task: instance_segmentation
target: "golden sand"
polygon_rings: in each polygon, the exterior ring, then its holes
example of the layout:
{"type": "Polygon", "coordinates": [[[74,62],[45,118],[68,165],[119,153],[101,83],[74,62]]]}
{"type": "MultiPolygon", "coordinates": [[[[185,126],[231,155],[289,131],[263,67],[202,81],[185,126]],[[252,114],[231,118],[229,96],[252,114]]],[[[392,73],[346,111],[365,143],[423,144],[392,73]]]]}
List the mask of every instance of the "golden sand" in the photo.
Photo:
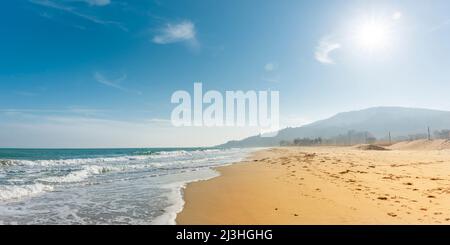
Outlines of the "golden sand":
{"type": "Polygon", "coordinates": [[[177,224],[445,224],[450,224],[450,150],[415,151],[399,150],[381,151],[356,149],[351,147],[290,147],[288,148],[275,148],[257,152],[244,162],[218,168],[221,176],[208,180],[189,184],[184,192],[186,204],[183,210],[177,217],[177,224]]]}

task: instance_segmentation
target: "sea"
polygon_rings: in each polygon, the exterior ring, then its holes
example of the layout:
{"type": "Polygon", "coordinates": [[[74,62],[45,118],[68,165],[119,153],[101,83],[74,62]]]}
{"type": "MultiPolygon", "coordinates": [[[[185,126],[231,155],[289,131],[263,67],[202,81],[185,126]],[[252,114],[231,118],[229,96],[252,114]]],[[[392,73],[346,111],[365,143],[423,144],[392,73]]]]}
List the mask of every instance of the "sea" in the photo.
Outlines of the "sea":
{"type": "Polygon", "coordinates": [[[183,208],[183,189],[187,183],[217,177],[218,173],[213,168],[242,160],[255,149],[174,148],[161,148],[135,149],[128,148],[124,149],[0,149],[0,224],[175,224],[176,216],[183,208]]]}

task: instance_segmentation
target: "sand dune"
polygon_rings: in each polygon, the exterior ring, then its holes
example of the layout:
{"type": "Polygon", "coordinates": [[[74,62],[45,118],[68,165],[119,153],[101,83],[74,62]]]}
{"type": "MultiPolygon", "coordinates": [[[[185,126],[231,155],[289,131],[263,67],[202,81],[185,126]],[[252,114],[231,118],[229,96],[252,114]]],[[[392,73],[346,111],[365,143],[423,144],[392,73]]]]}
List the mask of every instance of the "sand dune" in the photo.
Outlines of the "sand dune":
{"type": "Polygon", "coordinates": [[[186,206],[176,219],[179,224],[444,224],[450,224],[450,160],[450,151],[402,151],[394,150],[386,151],[358,150],[351,147],[308,147],[300,148],[291,147],[287,148],[275,148],[256,153],[252,158],[242,163],[220,168],[221,176],[213,179],[189,184],[185,191],[186,206]]]}
{"type": "Polygon", "coordinates": [[[398,150],[444,150],[449,149],[450,151],[450,140],[440,139],[433,140],[421,139],[423,140],[408,141],[400,142],[393,145],[389,147],[389,149],[398,150]]]}

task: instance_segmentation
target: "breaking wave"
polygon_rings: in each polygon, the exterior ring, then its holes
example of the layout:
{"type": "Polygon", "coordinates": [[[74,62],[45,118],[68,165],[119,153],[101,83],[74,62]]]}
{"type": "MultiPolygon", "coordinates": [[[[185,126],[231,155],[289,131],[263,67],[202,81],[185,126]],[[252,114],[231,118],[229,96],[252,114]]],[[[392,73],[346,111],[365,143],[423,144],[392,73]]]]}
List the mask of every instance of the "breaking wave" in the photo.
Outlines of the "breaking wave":
{"type": "Polygon", "coordinates": [[[2,201],[6,201],[18,199],[33,196],[45,192],[54,190],[52,186],[36,183],[35,184],[25,185],[0,186],[0,200],[2,201]]]}

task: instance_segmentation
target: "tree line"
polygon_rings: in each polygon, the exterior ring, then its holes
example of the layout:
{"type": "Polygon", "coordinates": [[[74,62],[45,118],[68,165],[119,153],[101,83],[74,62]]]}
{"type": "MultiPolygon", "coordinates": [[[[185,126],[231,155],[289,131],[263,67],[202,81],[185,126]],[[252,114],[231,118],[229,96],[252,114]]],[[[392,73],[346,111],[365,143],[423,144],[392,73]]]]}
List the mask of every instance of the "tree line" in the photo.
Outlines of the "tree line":
{"type": "Polygon", "coordinates": [[[389,144],[396,142],[403,141],[410,141],[424,139],[445,139],[450,140],[450,129],[434,130],[432,137],[430,133],[425,133],[411,134],[407,136],[398,136],[392,139],[391,143],[390,132],[388,138],[381,139],[377,139],[373,134],[367,131],[359,131],[351,130],[344,134],[340,134],[336,136],[327,138],[318,137],[312,138],[306,137],[300,138],[296,138],[293,140],[284,140],[280,141],[280,146],[305,146],[328,145],[349,145],[364,144],[385,143],[389,142],[389,144]]]}

